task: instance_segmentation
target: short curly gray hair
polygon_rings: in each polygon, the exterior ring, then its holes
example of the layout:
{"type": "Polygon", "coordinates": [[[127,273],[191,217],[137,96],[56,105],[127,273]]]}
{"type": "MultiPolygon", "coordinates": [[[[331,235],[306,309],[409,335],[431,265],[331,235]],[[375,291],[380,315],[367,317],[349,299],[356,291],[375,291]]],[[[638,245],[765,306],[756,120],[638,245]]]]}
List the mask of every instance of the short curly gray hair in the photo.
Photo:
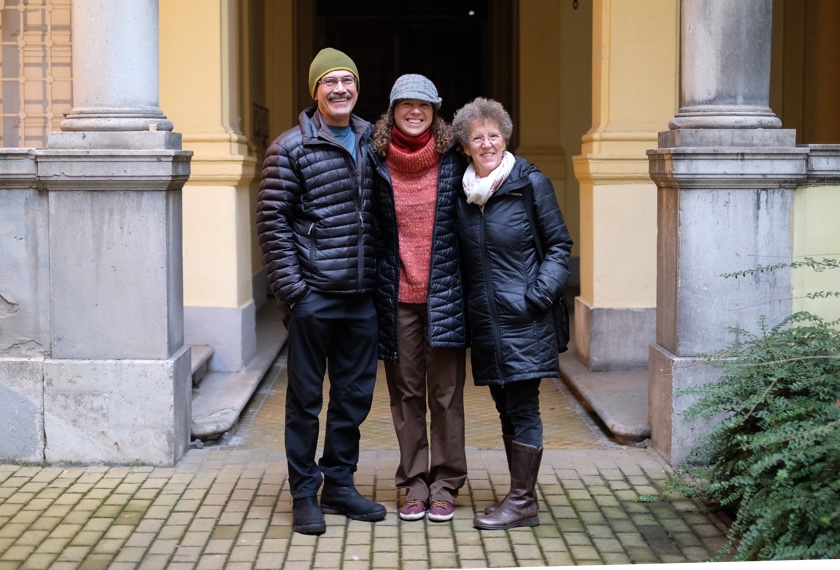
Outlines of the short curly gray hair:
{"type": "Polygon", "coordinates": [[[513,127],[511,117],[500,102],[480,97],[466,104],[455,113],[451,127],[454,138],[464,149],[467,145],[471,130],[476,122],[483,122],[489,120],[496,122],[507,145],[512,135],[513,127]]]}

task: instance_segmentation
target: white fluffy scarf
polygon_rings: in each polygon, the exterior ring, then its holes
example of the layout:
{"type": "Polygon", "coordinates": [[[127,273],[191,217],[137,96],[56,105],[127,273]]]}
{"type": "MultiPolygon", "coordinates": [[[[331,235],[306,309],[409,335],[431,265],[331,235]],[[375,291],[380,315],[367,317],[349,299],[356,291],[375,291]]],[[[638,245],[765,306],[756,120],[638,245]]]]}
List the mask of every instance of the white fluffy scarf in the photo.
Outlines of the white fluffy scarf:
{"type": "Polygon", "coordinates": [[[493,194],[502,184],[511,172],[515,162],[514,156],[509,151],[504,151],[501,162],[488,176],[483,178],[479,177],[472,163],[471,162],[463,176],[463,186],[467,202],[477,204],[483,210],[485,204],[493,194]]]}

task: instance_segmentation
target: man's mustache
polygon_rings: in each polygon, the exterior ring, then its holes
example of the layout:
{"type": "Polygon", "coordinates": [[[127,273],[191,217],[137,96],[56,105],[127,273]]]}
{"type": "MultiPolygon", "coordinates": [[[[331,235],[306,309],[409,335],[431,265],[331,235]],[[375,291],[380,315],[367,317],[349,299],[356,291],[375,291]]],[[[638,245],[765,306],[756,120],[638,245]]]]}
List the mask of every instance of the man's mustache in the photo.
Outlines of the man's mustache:
{"type": "Polygon", "coordinates": [[[333,101],[337,99],[345,99],[350,98],[350,97],[349,93],[345,91],[346,92],[340,93],[336,93],[332,92],[328,94],[327,99],[329,101],[333,101]]]}

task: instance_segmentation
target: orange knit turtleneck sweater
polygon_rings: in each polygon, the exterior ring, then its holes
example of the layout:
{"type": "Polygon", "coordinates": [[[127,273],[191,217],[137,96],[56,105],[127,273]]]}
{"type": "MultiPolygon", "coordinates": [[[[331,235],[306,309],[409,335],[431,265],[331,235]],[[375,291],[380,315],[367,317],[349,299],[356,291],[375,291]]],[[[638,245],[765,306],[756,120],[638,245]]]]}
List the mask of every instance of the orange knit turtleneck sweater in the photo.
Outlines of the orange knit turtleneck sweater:
{"type": "Polygon", "coordinates": [[[435,149],[435,140],[433,136],[423,148],[413,153],[402,152],[391,143],[387,160],[394,194],[400,257],[399,303],[425,303],[427,299],[431,259],[432,237],[436,202],[440,156],[435,149]]]}

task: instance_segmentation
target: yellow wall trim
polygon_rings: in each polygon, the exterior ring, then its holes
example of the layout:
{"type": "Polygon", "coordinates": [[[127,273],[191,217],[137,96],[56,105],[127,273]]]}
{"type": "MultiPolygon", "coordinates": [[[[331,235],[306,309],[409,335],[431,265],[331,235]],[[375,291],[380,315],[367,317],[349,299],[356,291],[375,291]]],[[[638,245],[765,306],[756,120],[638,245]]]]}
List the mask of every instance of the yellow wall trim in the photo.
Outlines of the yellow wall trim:
{"type": "Polygon", "coordinates": [[[578,180],[582,182],[590,182],[596,185],[601,184],[652,184],[649,172],[649,162],[646,155],[636,156],[582,155],[573,157],[574,172],[578,180]]]}

